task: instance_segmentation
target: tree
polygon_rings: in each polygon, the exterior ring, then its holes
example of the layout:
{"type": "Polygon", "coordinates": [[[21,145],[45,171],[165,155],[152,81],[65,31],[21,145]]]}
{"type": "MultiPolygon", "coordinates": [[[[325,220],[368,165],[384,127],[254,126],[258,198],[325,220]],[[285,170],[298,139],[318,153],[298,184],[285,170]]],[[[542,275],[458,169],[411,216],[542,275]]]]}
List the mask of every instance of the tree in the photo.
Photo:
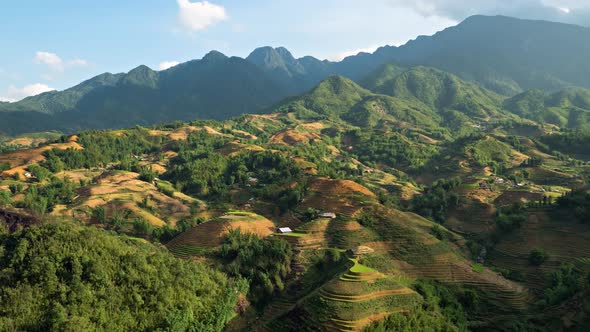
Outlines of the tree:
{"type": "Polygon", "coordinates": [[[47,169],[41,166],[37,165],[32,165],[28,167],[28,171],[38,180],[36,181],[42,182],[48,177],[51,175],[51,172],[47,169]]]}
{"type": "Polygon", "coordinates": [[[528,260],[531,265],[538,266],[542,265],[549,257],[547,253],[544,250],[540,249],[533,249],[529,254],[528,260]]]}

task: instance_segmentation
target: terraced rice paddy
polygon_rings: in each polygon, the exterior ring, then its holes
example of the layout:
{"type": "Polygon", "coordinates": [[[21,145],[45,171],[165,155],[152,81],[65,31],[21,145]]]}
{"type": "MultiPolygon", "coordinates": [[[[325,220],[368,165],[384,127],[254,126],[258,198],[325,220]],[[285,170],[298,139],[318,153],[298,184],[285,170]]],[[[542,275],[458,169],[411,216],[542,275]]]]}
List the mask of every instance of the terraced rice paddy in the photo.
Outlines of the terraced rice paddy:
{"type": "Polygon", "coordinates": [[[169,242],[166,246],[173,253],[177,254],[182,257],[197,256],[201,254],[207,250],[221,245],[224,236],[232,230],[239,229],[243,232],[247,232],[254,233],[261,237],[266,237],[274,233],[275,227],[274,223],[268,219],[257,214],[246,212],[236,212],[234,211],[218,218],[199,225],[181,234],[169,242]]]}
{"type": "Polygon", "coordinates": [[[395,312],[409,312],[419,297],[413,290],[400,284],[396,279],[385,275],[376,270],[359,263],[357,259],[351,259],[350,268],[337,279],[333,280],[322,287],[319,292],[320,299],[329,309],[330,314],[326,323],[327,329],[331,331],[359,331],[374,320],[395,312]]]}

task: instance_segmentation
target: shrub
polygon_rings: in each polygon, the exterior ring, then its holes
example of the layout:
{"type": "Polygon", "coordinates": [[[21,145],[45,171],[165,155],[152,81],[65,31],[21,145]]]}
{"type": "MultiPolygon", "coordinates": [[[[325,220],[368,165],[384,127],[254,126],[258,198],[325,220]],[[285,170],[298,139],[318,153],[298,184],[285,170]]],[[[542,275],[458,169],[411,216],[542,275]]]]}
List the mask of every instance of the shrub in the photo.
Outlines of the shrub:
{"type": "Polygon", "coordinates": [[[10,192],[9,191],[1,190],[0,191],[0,206],[9,205],[12,203],[12,196],[10,192]]]}
{"type": "Polygon", "coordinates": [[[14,183],[9,185],[9,190],[14,194],[22,193],[23,189],[23,185],[20,183],[14,183]]]}
{"type": "Polygon", "coordinates": [[[143,236],[149,235],[152,233],[153,227],[151,224],[141,218],[135,218],[133,221],[133,228],[136,234],[143,236]]]}
{"type": "Polygon", "coordinates": [[[370,227],[374,226],[375,222],[375,219],[370,215],[366,213],[365,213],[357,220],[362,226],[366,227],[370,227]]]}
{"type": "Polygon", "coordinates": [[[529,254],[528,260],[531,265],[538,266],[542,265],[549,257],[547,253],[544,250],[540,249],[533,249],[529,254]]]}

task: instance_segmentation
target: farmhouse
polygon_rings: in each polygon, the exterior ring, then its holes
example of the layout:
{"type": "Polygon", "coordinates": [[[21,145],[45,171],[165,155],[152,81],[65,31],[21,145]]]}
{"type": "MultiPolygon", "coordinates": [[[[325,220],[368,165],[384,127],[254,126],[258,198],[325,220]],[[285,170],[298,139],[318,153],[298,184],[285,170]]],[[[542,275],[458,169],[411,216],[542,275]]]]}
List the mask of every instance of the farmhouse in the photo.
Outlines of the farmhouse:
{"type": "Polygon", "coordinates": [[[279,228],[279,233],[285,234],[290,233],[292,233],[292,230],[288,227],[281,227],[283,228],[279,228]]]}
{"type": "Polygon", "coordinates": [[[332,212],[323,212],[320,216],[320,217],[325,218],[334,219],[336,218],[336,214],[332,212]]]}

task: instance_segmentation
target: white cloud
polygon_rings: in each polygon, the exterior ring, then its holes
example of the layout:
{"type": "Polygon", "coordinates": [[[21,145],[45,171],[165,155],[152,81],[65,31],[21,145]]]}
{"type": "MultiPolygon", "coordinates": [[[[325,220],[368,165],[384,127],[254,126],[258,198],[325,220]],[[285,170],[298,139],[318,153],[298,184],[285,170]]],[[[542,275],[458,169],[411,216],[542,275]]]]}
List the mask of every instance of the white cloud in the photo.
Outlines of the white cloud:
{"type": "Polygon", "coordinates": [[[56,90],[46,85],[41,83],[36,83],[32,84],[22,87],[23,88],[18,88],[14,86],[10,86],[7,91],[5,97],[0,97],[3,101],[14,102],[30,96],[34,96],[46,92],[56,90]]]}
{"type": "Polygon", "coordinates": [[[165,70],[175,66],[179,64],[179,62],[177,61],[163,61],[165,62],[161,62],[158,66],[159,70],[165,70]]]}
{"type": "Polygon", "coordinates": [[[89,64],[86,60],[77,58],[69,61],[65,61],[55,53],[48,52],[42,51],[37,51],[35,57],[35,64],[46,65],[51,69],[55,71],[61,72],[68,68],[81,67],[85,67],[89,65],[89,64]]]}
{"type": "Polygon", "coordinates": [[[40,64],[44,64],[55,70],[59,70],[59,71],[63,70],[63,61],[57,54],[49,52],[39,51],[36,54],[35,59],[35,63],[40,64]]]}
{"type": "Polygon", "coordinates": [[[213,4],[207,1],[197,2],[192,2],[189,0],[176,0],[179,7],[179,11],[178,18],[181,26],[190,31],[195,32],[203,30],[217,23],[228,19],[226,12],[224,7],[213,4]]]}
{"type": "Polygon", "coordinates": [[[5,97],[0,96],[0,102],[7,102],[11,103],[16,101],[17,100],[5,97]]]}

